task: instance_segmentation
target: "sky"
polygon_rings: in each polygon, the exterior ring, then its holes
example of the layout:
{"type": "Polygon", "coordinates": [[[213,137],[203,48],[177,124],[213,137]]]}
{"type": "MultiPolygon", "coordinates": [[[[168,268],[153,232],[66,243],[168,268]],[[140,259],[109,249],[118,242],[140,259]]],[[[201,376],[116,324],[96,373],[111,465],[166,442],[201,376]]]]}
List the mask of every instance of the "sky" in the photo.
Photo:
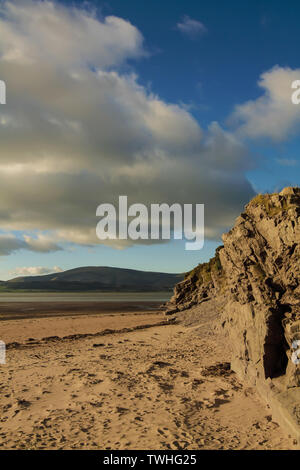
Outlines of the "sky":
{"type": "Polygon", "coordinates": [[[0,109],[0,277],[4,280],[19,275],[43,274],[87,265],[110,266],[166,272],[184,272],[213,256],[216,247],[222,243],[221,234],[230,228],[246,203],[258,192],[276,192],[286,186],[299,185],[300,173],[299,143],[300,107],[291,102],[291,83],[300,78],[299,54],[297,49],[300,33],[298,22],[300,7],[299,2],[266,1],[237,1],[233,0],[141,2],[136,0],[78,1],[0,0],[0,79],[6,82],[7,102],[0,109]],[[152,241],[99,241],[96,236],[96,207],[102,203],[116,203],[119,195],[127,195],[130,203],[205,204],[205,245],[201,251],[186,251],[181,240],[159,243],[152,241]]]}

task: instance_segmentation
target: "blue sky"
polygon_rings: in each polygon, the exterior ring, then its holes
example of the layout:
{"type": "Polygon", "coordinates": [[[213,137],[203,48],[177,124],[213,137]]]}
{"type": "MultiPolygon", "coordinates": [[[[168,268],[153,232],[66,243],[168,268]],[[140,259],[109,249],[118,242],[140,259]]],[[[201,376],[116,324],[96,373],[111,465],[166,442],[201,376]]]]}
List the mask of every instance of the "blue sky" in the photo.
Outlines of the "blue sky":
{"type": "MultiPolygon", "coordinates": [[[[5,7],[0,28],[9,25],[11,33],[4,45],[0,62],[0,77],[6,80],[8,92],[5,126],[0,127],[5,144],[0,162],[24,165],[12,182],[6,177],[7,189],[3,188],[6,206],[0,207],[0,222],[3,226],[0,241],[0,279],[6,279],[33,267],[68,269],[84,265],[104,265],[170,272],[182,272],[211,257],[219,244],[221,231],[230,226],[248,199],[256,192],[276,191],[287,185],[298,185],[300,180],[299,133],[299,112],[289,101],[291,79],[300,78],[298,43],[300,38],[299,22],[300,6],[298,2],[266,1],[238,1],[232,0],[143,2],[130,0],[56,2],[51,12],[45,10],[43,2],[24,0],[22,11],[14,12],[5,7]],[[96,204],[123,193],[127,180],[131,198],[150,203],[156,194],[175,202],[177,195],[182,202],[207,203],[208,236],[203,250],[196,252],[185,251],[183,242],[178,241],[160,245],[134,245],[120,249],[91,242],[88,234],[95,228],[84,221],[86,211],[95,212],[96,204]],[[92,15],[101,28],[95,33],[91,27],[82,30],[81,42],[82,54],[69,59],[71,50],[61,51],[55,48],[53,37],[38,29],[25,13],[36,7],[46,15],[51,15],[70,28],[70,38],[74,39],[72,53],[79,44],[71,29],[79,27],[71,13],[74,6],[79,8],[82,15],[92,15]],[[69,103],[63,110],[56,96],[63,96],[70,87],[62,81],[71,71],[84,72],[94,87],[93,71],[101,71],[101,101],[107,108],[105,117],[95,109],[88,118],[76,109],[71,121],[69,103]],[[54,130],[42,126],[45,114],[51,125],[63,123],[93,127],[86,141],[96,144],[85,153],[85,147],[72,130],[65,132],[61,143],[54,130]],[[168,169],[166,180],[146,177],[156,165],[163,151],[169,164],[158,172],[158,176],[168,169]],[[104,123],[114,97],[111,90],[119,92],[117,100],[123,117],[116,125],[115,107],[111,112],[109,123],[104,123]],[[16,74],[23,67],[28,73],[28,85],[17,83],[16,74]],[[25,107],[31,134],[22,131],[21,112],[25,107]],[[7,128],[14,118],[18,124],[14,128],[14,142],[10,143],[7,128]],[[19,49],[18,34],[27,30],[26,47],[19,49]],[[32,174],[32,166],[37,162],[44,165],[38,176],[32,174]],[[96,122],[107,127],[102,137],[97,135],[96,122]],[[146,166],[142,175],[136,161],[132,163],[132,154],[146,166]],[[118,20],[104,28],[106,17],[122,19],[122,24],[118,20]],[[88,192],[88,187],[100,189],[95,200],[88,192]],[[37,42],[44,45],[46,59],[39,55],[37,42]],[[139,129],[139,116],[145,112],[145,127],[139,129]],[[97,46],[98,37],[108,41],[109,46],[97,46]],[[105,183],[117,179],[123,183],[114,187],[105,183]],[[23,60],[29,56],[31,73],[23,60]],[[129,179],[126,170],[136,175],[134,181],[129,179]],[[99,185],[95,179],[97,164],[99,168],[99,185]],[[149,131],[154,137],[150,144],[146,137],[149,131]],[[42,87],[49,96],[49,100],[40,94],[42,87]],[[37,203],[42,187],[46,193],[37,203]],[[110,61],[107,57],[111,50],[115,57],[110,61]],[[122,167],[126,163],[121,176],[116,169],[122,167]],[[71,157],[74,170],[72,174],[69,165],[71,157]],[[29,88],[34,75],[35,88],[29,88]],[[176,141],[177,127],[182,132],[176,141]],[[77,221],[75,207],[80,208],[77,221]],[[26,88],[26,98],[20,93],[26,88]],[[209,192],[210,202],[204,199],[209,192]],[[119,140],[121,151],[116,150],[119,140]],[[105,137],[111,133],[112,141],[105,137]],[[123,140],[126,148],[123,156],[123,140]]],[[[85,109],[93,98],[81,95],[81,108],[85,109]]]]}
{"type": "Polygon", "coordinates": [[[214,0],[210,1],[167,1],[151,0],[151,2],[121,1],[93,2],[104,15],[113,14],[127,19],[139,28],[144,35],[147,48],[152,54],[148,59],[135,62],[134,67],[138,71],[140,79],[144,84],[151,83],[152,89],[169,102],[183,102],[195,106],[190,111],[204,124],[216,120],[221,121],[226,120],[234,105],[257,97],[259,93],[257,81],[260,74],[276,65],[298,68],[299,64],[299,55],[296,45],[299,40],[299,24],[300,4],[295,1],[289,2],[289,9],[284,2],[275,0],[263,1],[214,0]],[[207,33],[199,36],[192,40],[187,36],[179,33],[176,25],[185,15],[203,23],[207,29],[207,33]]]}

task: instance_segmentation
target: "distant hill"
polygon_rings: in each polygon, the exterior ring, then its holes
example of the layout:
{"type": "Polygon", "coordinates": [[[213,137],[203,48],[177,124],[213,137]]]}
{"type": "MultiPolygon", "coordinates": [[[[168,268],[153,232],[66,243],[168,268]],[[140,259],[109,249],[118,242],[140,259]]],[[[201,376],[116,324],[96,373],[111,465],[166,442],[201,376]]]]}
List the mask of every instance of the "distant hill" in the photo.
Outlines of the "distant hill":
{"type": "Polygon", "coordinates": [[[103,291],[110,292],[112,291],[125,292],[159,291],[172,290],[175,284],[179,282],[184,278],[184,274],[170,274],[166,273],[142,271],[111,267],[81,267],[62,272],[47,275],[19,277],[1,283],[1,290],[5,289],[12,290],[33,290],[56,291],[103,291]]]}

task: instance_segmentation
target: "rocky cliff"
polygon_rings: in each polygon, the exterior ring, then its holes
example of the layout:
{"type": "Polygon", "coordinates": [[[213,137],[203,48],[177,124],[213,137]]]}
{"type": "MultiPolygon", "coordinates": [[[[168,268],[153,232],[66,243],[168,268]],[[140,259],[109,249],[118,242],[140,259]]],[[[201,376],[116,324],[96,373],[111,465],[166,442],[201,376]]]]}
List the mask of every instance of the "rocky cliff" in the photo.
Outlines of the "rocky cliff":
{"type": "Polygon", "coordinates": [[[180,311],[182,311],[210,300],[224,293],[226,284],[225,274],[220,259],[220,252],[223,247],[219,247],[216,251],[215,255],[209,262],[201,264],[186,274],[184,280],[177,284],[174,289],[174,293],[171,299],[166,305],[165,315],[171,315],[180,311]]]}
{"type": "Polygon", "coordinates": [[[229,338],[232,349],[232,367],[242,379],[255,386],[269,403],[278,419],[299,441],[300,437],[300,366],[297,359],[297,343],[300,339],[300,188],[285,188],[280,194],[257,195],[245,208],[244,212],[239,216],[232,230],[222,236],[224,245],[218,249],[214,258],[208,263],[200,265],[186,275],[185,279],[176,286],[173,297],[167,307],[167,314],[172,314],[191,307],[196,304],[201,304],[212,298],[218,299],[222,296],[224,300],[220,314],[220,324],[229,338]]]}

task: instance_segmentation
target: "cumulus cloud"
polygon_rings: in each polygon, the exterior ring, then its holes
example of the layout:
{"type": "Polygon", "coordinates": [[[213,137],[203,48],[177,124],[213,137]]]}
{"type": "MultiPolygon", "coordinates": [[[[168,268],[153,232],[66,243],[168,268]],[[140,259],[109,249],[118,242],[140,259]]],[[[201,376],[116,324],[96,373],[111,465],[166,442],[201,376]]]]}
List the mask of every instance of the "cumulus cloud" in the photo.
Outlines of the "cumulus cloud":
{"type": "Polygon", "coordinates": [[[1,3],[0,28],[0,55],[1,77],[7,84],[7,105],[0,107],[0,227],[4,230],[25,231],[29,235],[21,241],[30,249],[41,252],[58,248],[60,240],[89,246],[100,242],[96,237],[96,208],[101,202],[117,203],[119,195],[127,195],[130,203],[205,203],[207,237],[216,238],[229,225],[254,192],[245,175],[250,160],[245,148],[235,136],[214,123],[204,132],[198,123],[184,107],[164,101],[141,86],[135,73],[125,74],[121,65],[129,59],[143,55],[142,34],[127,21],[113,17],[98,19],[94,13],[63,6],[49,1],[20,0],[16,3],[6,1],[1,3]],[[41,232],[52,234],[46,243],[41,232]]]}
{"type": "Polygon", "coordinates": [[[59,266],[55,266],[52,268],[45,267],[41,266],[36,266],[32,267],[17,267],[13,270],[9,272],[10,275],[21,276],[33,276],[49,274],[54,273],[58,273],[63,271],[59,266]]]}
{"type": "Polygon", "coordinates": [[[19,250],[25,249],[30,251],[47,253],[49,252],[61,250],[62,248],[46,236],[42,234],[38,234],[36,238],[29,236],[25,235],[17,238],[14,234],[8,233],[6,234],[0,234],[0,256],[8,255],[19,250]]]}
{"type": "Polygon", "coordinates": [[[68,9],[56,3],[49,1],[21,0],[15,2],[3,0],[0,11],[3,16],[1,31],[1,41],[0,50],[2,54],[2,60],[14,63],[33,64],[45,60],[44,53],[51,61],[64,66],[66,57],[69,64],[80,66],[109,67],[123,62],[124,58],[141,56],[144,52],[142,45],[143,37],[137,29],[127,21],[114,16],[108,16],[102,21],[98,21],[92,12],[86,13],[74,8],[68,9]]]}
{"type": "Polygon", "coordinates": [[[237,131],[240,136],[254,138],[254,139],[267,137],[275,141],[280,141],[285,139],[293,132],[299,129],[300,121],[300,106],[292,103],[291,96],[294,91],[291,87],[292,83],[300,78],[300,69],[292,69],[288,67],[281,67],[277,66],[262,74],[258,82],[258,86],[263,90],[263,94],[258,98],[247,102],[237,106],[231,118],[233,122],[237,123],[237,131]]]}
{"type": "Polygon", "coordinates": [[[35,237],[33,237],[28,235],[24,235],[24,242],[27,249],[33,251],[43,253],[58,251],[62,249],[59,245],[50,238],[47,236],[43,234],[39,234],[35,237]]]}
{"type": "Polygon", "coordinates": [[[191,18],[187,15],[185,15],[181,21],[177,23],[177,29],[182,33],[186,35],[191,38],[194,38],[207,32],[207,29],[203,23],[197,20],[191,18]]]}

